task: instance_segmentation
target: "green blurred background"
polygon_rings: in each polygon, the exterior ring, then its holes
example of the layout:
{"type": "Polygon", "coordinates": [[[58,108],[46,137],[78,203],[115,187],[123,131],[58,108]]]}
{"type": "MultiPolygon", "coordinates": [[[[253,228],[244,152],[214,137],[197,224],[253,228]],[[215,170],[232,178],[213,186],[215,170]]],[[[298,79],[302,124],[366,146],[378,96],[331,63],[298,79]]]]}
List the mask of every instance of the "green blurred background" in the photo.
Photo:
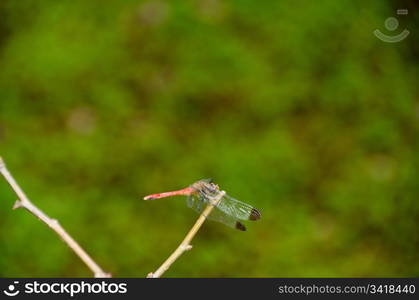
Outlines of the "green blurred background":
{"type": "MultiPolygon", "coordinates": [[[[10,170],[34,203],[61,223],[104,269],[117,277],[142,277],[157,268],[177,246],[198,216],[185,205],[183,197],[146,202],[141,199],[147,194],[182,188],[202,178],[210,177],[231,195],[260,209],[263,219],[247,224],[248,232],[240,232],[215,222],[207,222],[193,241],[193,250],[182,256],[164,276],[172,277],[405,276],[419,276],[419,168],[418,5],[413,1],[231,1],[209,0],[157,1],[58,1],[0,0],[0,151],[10,170]],[[371,32],[377,28],[389,35],[396,35],[406,28],[412,33],[404,40],[394,44],[379,41],[371,32]],[[385,29],[384,19],[396,16],[401,25],[393,33],[385,29]],[[409,8],[408,16],[397,16],[397,8],[409,8]]],[[[25,211],[11,209],[16,197],[0,177],[0,276],[92,276],[87,268],[52,231],[25,211]]]]}

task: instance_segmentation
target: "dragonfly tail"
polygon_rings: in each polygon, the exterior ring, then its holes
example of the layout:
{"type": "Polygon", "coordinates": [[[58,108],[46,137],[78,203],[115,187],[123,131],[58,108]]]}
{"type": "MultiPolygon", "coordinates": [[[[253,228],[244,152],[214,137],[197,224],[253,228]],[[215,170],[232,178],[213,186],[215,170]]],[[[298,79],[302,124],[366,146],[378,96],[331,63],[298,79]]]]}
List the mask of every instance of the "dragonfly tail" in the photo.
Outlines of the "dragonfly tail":
{"type": "Polygon", "coordinates": [[[168,192],[162,193],[152,194],[144,197],[143,199],[146,200],[153,200],[168,197],[180,195],[191,195],[189,194],[193,193],[193,189],[189,187],[181,190],[168,192]]]}

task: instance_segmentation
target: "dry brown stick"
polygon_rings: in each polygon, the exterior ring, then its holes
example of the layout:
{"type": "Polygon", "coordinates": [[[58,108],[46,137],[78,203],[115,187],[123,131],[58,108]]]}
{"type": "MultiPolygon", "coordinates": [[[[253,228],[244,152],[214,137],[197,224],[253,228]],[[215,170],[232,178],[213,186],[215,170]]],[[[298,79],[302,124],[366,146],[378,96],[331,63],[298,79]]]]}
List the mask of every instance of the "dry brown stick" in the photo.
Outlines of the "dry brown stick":
{"type": "Polygon", "coordinates": [[[4,177],[13,190],[16,194],[18,198],[14,204],[13,209],[21,207],[27,210],[43,222],[54,231],[58,234],[58,235],[79,257],[88,267],[94,274],[95,277],[100,278],[107,277],[111,277],[109,273],[104,272],[99,266],[81,247],[64,229],[58,222],[57,220],[51,218],[38,208],[29,200],[8,170],[2,158],[0,156],[0,172],[4,177]]]}
{"type": "Polygon", "coordinates": [[[190,243],[204,222],[215,206],[221,199],[225,195],[225,191],[221,191],[217,197],[213,199],[207,206],[201,214],[197,220],[184,239],[178,247],[160,267],[154,272],[148,274],[146,278],[157,278],[161,276],[164,272],[168,270],[171,265],[186,251],[190,250],[192,247],[190,243]]]}

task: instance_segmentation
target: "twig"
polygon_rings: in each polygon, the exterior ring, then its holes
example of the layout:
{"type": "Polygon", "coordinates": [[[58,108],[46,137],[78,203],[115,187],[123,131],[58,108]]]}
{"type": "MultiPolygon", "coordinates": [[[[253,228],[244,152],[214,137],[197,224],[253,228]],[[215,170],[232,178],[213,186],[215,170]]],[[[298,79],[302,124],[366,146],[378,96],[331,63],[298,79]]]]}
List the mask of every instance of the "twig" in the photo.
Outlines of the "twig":
{"type": "Polygon", "coordinates": [[[225,191],[221,191],[207,206],[201,214],[197,220],[184,239],[178,247],[160,267],[154,272],[148,274],[146,278],[157,278],[161,276],[164,272],[168,270],[171,265],[186,251],[192,249],[192,246],[190,245],[191,241],[215,206],[221,199],[225,195],[225,191]]]}
{"type": "Polygon", "coordinates": [[[27,210],[43,222],[54,231],[58,234],[61,239],[71,248],[88,267],[94,274],[94,276],[98,278],[111,277],[111,275],[103,271],[99,266],[64,229],[58,222],[56,219],[52,219],[48,216],[42,211],[38,208],[29,200],[15,180],[8,170],[2,158],[0,156],[0,172],[4,177],[13,190],[16,194],[18,198],[14,204],[13,209],[21,207],[27,210]]]}

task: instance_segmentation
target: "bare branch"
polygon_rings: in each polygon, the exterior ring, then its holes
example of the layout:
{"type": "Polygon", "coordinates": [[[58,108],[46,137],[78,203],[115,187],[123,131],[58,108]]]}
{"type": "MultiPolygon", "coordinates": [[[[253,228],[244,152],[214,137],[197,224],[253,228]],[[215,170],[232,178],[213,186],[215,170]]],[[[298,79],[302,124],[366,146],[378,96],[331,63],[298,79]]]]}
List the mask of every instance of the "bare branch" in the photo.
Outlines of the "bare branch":
{"type": "Polygon", "coordinates": [[[13,209],[19,208],[21,207],[27,210],[58,234],[58,235],[79,257],[88,267],[94,274],[94,276],[98,278],[111,277],[109,273],[104,272],[99,266],[81,247],[64,229],[57,220],[51,218],[38,208],[29,200],[15,180],[8,170],[2,158],[0,156],[0,172],[4,177],[13,190],[16,194],[18,198],[14,204],[13,209]]]}
{"type": "Polygon", "coordinates": [[[213,209],[225,194],[225,191],[221,191],[207,206],[201,214],[197,220],[184,239],[178,247],[160,267],[153,273],[149,273],[146,278],[157,278],[161,276],[164,272],[168,270],[171,265],[186,251],[190,250],[192,247],[190,244],[193,238],[196,234],[206,219],[213,209]]]}

